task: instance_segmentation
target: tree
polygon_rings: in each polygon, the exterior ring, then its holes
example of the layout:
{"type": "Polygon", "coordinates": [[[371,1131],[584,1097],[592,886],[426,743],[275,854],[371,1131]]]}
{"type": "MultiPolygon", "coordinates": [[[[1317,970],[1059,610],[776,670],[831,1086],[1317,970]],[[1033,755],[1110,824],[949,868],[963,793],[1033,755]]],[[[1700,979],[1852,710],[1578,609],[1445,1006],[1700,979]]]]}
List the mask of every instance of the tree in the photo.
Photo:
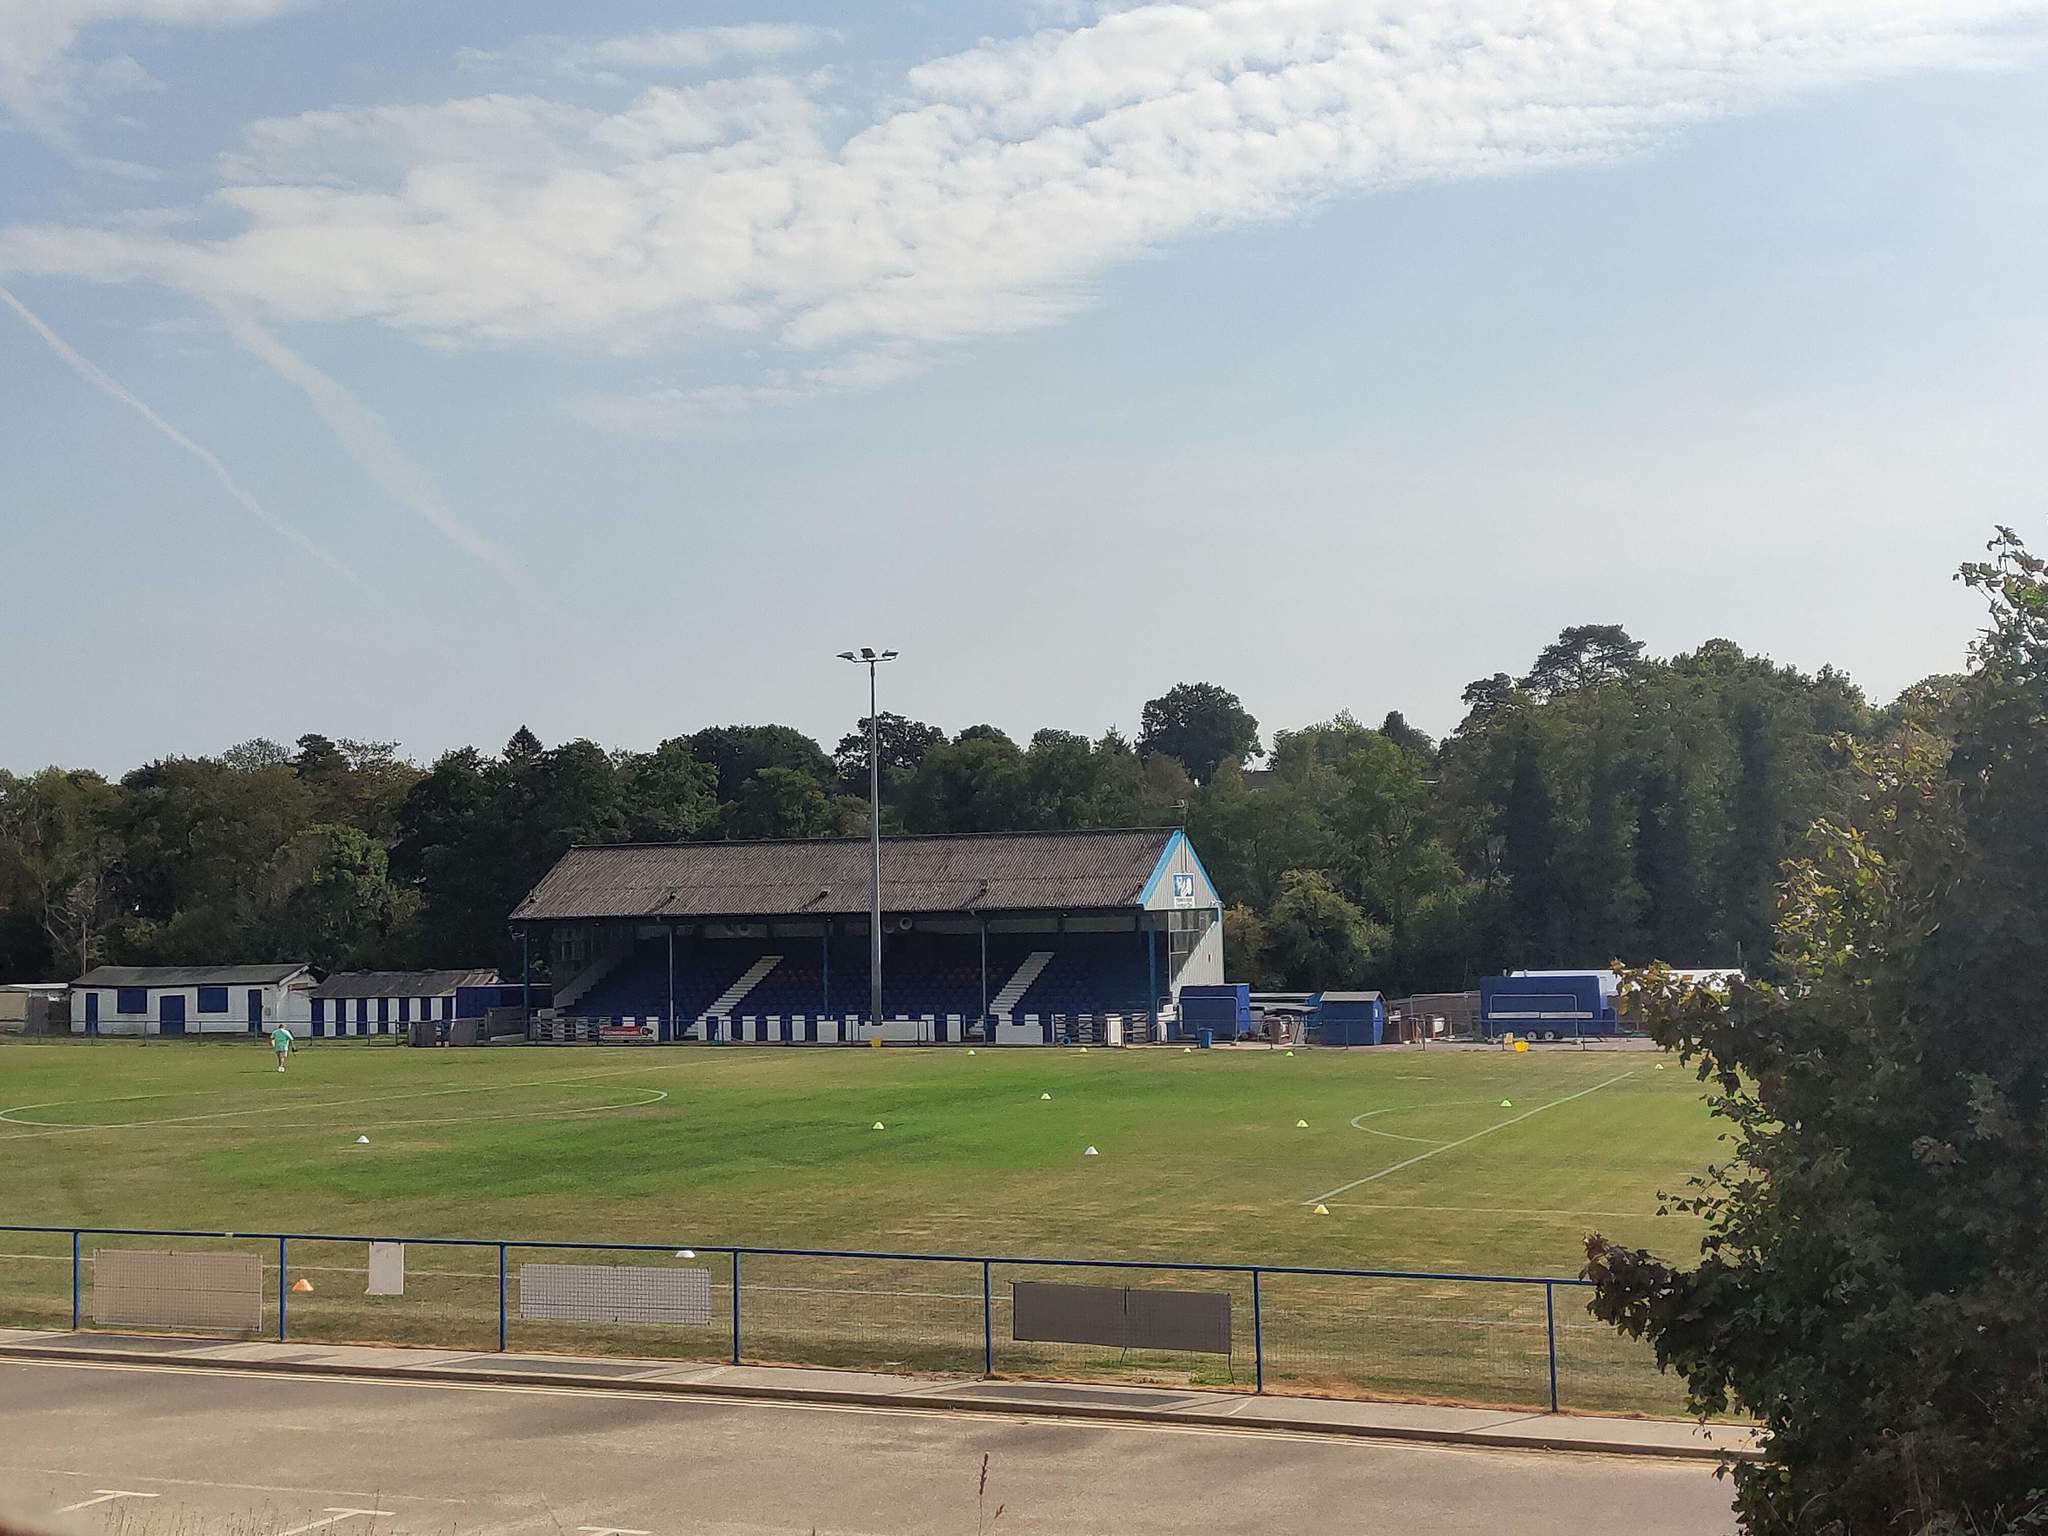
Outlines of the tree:
{"type": "MultiPolygon", "coordinates": [[[[876,719],[877,756],[885,783],[898,782],[915,772],[929,751],[946,740],[943,730],[885,710],[876,719]]],[[[847,793],[866,796],[869,783],[869,717],[862,717],[854,730],[842,737],[833,756],[840,784],[847,793]]]]}
{"type": "Polygon", "coordinates": [[[906,823],[912,831],[930,832],[1007,830],[1025,824],[1029,799],[1028,770],[1024,753],[1005,737],[982,736],[933,747],[904,791],[906,823]]]}
{"type": "Polygon", "coordinates": [[[1390,944],[1390,934],[1345,899],[1324,876],[1314,871],[1294,870],[1282,875],[1267,923],[1265,958],[1273,975],[1291,987],[1309,990],[1362,987],[1390,944]]]}
{"type": "Polygon", "coordinates": [[[687,738],[692,754],[713,768],[717,778],[716,792],[721,802],[734,799],[748,779],[765,767],[781,767],[805,774],[824,786],[832,784],[837,770],[814,739],[791,727],[776,725],[738,725],[700,729],[687,738]]]}
{"type": "Polygon", "coordinates": [[[1182,683],[1143,705],[1138,750],[1144,754],[1162,753],[1179,761],[1196,784],[1208,784],[1222,765],[1241,765],[1260,751],[1258,723],[1244,708],[1235,694],[1210,683],[1182,683]]]}
{"type": "Polygon", "coordinates": [[[729,809],[725,830],[731,837],[767,839],[823,837],[849,830],[838,806],[814,777],[796,769],[770,766],[759,770],[742,786],[738,798],[729,809]]]}
{"type": "Polygon", "coordinates": [[[1990,560],[1964,567],[1961,579],[1986,594],[1992,616],[1957,708],[1954,748],[1925,733],[1853,752],[1861,812],[1815,826],[1806,855],[1788,865],[1776,930],[1782,982],[1739,982],[1724,996],[1655,969],[1632,978],[1639,1009],[1655,1037],[1697,1065],[1735,1151],[1675,1203],[1707,1223],[1697,1262],[1679,1265],[1592,1236],[1587,1247],[1596,1316],[1653,1345],[1660,1364],[1682,1376],[1696,1411],[1744,1407],[1764,1420],[1763,1461],[1735,1468],[1738,1513],[1749,1536],[1954,1536],[2048,1529],[2048,1376],[2040,1350],[2048,1302],[2048,1034],[2039,1027],[2038,984],[2048,949],[2048,568],[2002,529],[1990,560]]]}
{"type": "Polygon", "coordinates": [[[679,738],[663,742],[654,752],[626,756],[619,765],[627,838],[632,841],[684,841],[700,836],[712,825],[718,814],[716,770],[692,755],[688,742],[679,738]]]}
{"type": "Polygon", "coordinates": [[[271,869],[272,897],[277,911],[268,923],[267,959],[306,961],[324,971],[372,966],[385,958],[402,900],[390,880],[387,851],[358,828],[328,824],[311,827],[280,852],[271,869]]]}
{"type": "Polygon", "coordinates": [[[1509,879],[1509,904],[1514,942],[1524,965],[1542,966],[1560,961],[1565,919],[1560,862],[1560,843],[1554,798],[1543,768],[1542,755],[1534,732],[1525,722],[1513,740],[1511,776],[1499,815],[1502,869],[1509,879]]]}
{"type": "Polygon", "coordinates": [[[1540,699],[1628,677],[1640,665],[1644,644],[1631,638],[1620,625],[1574,625],[1561,631],[1557,640],[1544,648],[1520,686],[1540,699]]]}
{"type": "Polygon", "coordinates": [[[1699,892],[1700,866],[1695,854],[1689,805],[1682,777],[1671,767],[1660,765],[1648,771],[1639,792],[1635,852],[1635,876],[1642,893],[1642,938],[1650,957],[1681,965],[1695,964],[1702,958],[1697,947],[1704,943],[1704,915],[1699,892]]]}
{"type": "Polygon", "coordinates": [[[1400,710],[1390,710],[1384,717],[1378,733],[1413,755],[1425,765],[1433,764],[1437,755],[1437,744],[1428,734],[1412,726],[1400,710]]]}

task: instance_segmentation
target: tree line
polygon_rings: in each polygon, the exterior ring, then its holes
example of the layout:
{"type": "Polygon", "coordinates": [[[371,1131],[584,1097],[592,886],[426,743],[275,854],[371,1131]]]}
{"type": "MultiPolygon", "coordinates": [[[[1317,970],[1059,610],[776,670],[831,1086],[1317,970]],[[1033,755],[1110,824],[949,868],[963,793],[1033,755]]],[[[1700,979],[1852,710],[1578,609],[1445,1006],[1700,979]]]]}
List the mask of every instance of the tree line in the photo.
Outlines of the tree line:
{"type": "MultiPolygon", "coordinates": [[[[901,832],[949,832],[1185,825],[1227,903],[1228,974],[1264,987],[1376,986],[1391,992],[1466,988],[1496,969],[1664,959],[1682,965],[1766,964],[1776,870],[1805,828],[1858,793],[1848,753],[1916,721],[1938,731],[1958,680],[1933,677],[1879,710],[1838,670],[1807,674],[1719,641],[1658,659],[1616,625],[1569,627],[1520,674],[1497,673],[1466,688],[1462,723],[1439,743],[1391,712],[1371,726],[1346,714],[1266,738],[1235,695],[1212,683],[1181,684],[1143,705],[1137,735],[1042,729],[1023,742],[986,723],[953,733],[887,712],[877,721],[884,827],[901,832]]],[[[305,735],[290,747],[258,738],[213,756],[160,758],[115,780],[77,768],[0,775],[0,979],[64,979],[94,964],[307,960],[324,969],[515,964],[504,917],[572,843],[857,835],[867,824],[867,720],[828,750],[797,728],[775,724],[707,727],[636,753],[576,740],[549,747],[523,727],[496,753],[464,747],[420,768],[387,744],[305,735]]]]}

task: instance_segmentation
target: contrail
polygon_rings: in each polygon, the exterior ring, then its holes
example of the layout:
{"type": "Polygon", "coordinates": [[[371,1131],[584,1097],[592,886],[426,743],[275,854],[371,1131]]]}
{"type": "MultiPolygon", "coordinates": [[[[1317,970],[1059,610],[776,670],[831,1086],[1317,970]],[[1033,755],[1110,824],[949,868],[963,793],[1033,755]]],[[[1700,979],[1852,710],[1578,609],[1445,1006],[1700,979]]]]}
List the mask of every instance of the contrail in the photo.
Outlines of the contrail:
{"type": "Polygon", "coordinates": [[[463,521],[447,504],[425,470],[404,453],[384,421],[337,382],[245,316],[215,301],[215,308],[238,342],[305,394],[315,410],[366,474],[389,495],[421,517],[447,540],[498,575],[522,598],[536,605],[547,601],[537,586],[507,550],[463,521]]]}
{"type": "Polygon", "coordinates": [[[261,522],[342,577],[388,611],[393,611],[389,602],[346,563],[270,511],[240,485],[217,456],[162,418],[154,409],[66,343],[8,289],[0,285],[0,299],[17,314],[69,368],[106,395],[136,412],[161,434],[201,462],[221,484],[232,499],[261,522]]]}

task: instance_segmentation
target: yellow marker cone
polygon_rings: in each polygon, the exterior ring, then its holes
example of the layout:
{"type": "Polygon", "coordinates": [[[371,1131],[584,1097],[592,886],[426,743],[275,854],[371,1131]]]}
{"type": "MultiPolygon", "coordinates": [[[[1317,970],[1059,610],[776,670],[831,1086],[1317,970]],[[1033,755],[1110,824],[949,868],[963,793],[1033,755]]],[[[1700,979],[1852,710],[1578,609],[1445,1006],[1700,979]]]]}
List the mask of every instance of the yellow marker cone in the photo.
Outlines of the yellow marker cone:
{"type": "Polygon", "coordinates": [[[1304,1119],[1298,1119],[1296,1123],[1296,1128],[1308,1129],[1308,1122],[1304,1119]]]}
{"type": "Polygon", "coordinates": [[[302,1277],[291,1286],[292,1293],[309,1294],[315,1289],[309,1279],[302,1277]]]}
{"type": "Polygon", "coordinates": [[[1293,1050],[1289,1049],[1285,1053],[1286,1056],[1291,1058],[1294,1054],[1293,1050]]]}
{"type": "Polygon", "coordinates": [[[1326,1205],[1318,1204],[1314,1209],[1312,1214],[1322,1216],[1327,1216],[1331,1213],[1326,1205]]]}
{"type": "Polygon", "coordinates": [[[1500,1107],[1513,1107],[1511,1100],[1503,1099],[1500,1104],[1500,1107]]]}
{"type": "Polygon", "coordinates": [[[1084,1054],[1087,1053],[1089,1048],[1085,1046],[1080,1046],[1080,1052],[1084,1054]]]}
{"type": "Polygon", "coordinates": [[[970,1048],[967,1054],[973,1056],[977,1054],[975,1049],[970,1048]]]}
{"type": "Polygon", "coordinates": [[[1083,1155],[1087,1157],[1094,1157],[1099,1155],[1097,1149],[1091,1145],[1086,1148],[1083,1155]]]}
{"type": "Polygon", "coordinates": [[[874,1123],[872,1128],[877,1131],[885,1130],[885,1126],[883,1122],[878,1121],[874,1123]]]}

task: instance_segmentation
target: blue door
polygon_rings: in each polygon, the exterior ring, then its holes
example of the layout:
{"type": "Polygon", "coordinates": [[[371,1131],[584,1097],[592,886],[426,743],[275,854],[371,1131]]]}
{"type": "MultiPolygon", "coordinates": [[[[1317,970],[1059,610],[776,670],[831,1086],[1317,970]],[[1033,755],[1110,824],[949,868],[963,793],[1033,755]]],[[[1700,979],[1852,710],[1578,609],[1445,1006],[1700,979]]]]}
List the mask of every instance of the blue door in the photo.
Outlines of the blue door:
{"type": "Polygon", "coordinates": [[[98,1034],[99,1012],[99,996],[97,992],[87,992],[85,999],[85,1031],[89,1036],[98,1034]]]}
{"type": "Polygon", "coordinates": [[[252,1034],[261,1034],[263,1021],[262,989],[249,989],[246,994],[246,1018],[248,1031],[252,1034]]]}
{"type": "Polygon", "coordinates": [[[160,1033],[166,1036],[184,1036],[186,1020],[185,998],[182,994],[166,993],[160,998],[160,1033]]]}

